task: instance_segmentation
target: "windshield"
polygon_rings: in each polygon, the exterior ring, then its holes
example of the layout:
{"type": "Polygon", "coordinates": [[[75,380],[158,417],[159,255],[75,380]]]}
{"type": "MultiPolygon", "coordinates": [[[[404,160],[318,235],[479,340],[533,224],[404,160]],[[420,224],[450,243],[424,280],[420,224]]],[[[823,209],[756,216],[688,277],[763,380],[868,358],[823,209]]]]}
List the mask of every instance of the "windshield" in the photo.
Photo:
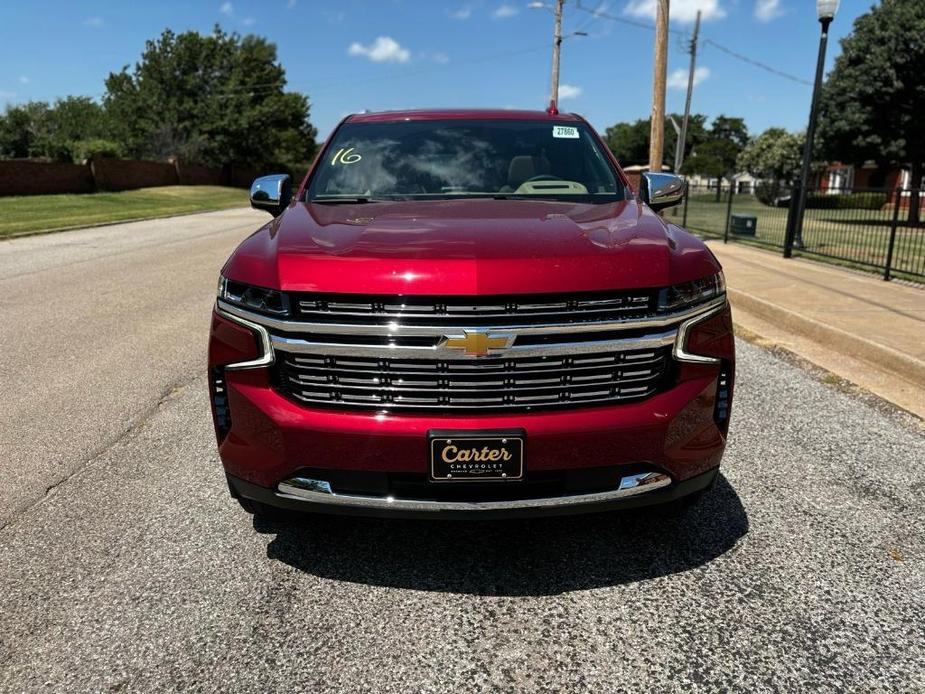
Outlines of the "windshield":
{"type": "Polygon", "coordinates": [[[346,123],[339,129],[314,173],[308,191],[308,199],[314,201],[345,199],[444,199],[475,196],[510,198],[533,197],[593,202],[605,202],[624,198],[624,190],[594,135],[581,123],[531,120],[422,120],[375,123],[346,123]]]}

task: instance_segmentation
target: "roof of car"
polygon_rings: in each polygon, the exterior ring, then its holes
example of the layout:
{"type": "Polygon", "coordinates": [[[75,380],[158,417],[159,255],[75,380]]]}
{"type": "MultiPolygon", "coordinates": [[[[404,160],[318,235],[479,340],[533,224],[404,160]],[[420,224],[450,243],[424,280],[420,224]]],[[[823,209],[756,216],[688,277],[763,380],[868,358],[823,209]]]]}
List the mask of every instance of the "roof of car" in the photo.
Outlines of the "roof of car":
{"type": "Polygon", "coordinates": [[[581,121],[580,115],[566,113],[550,114],[545,111],[533,110],[493,109],[412,109],[354,114],[347,117],[347,122],[381,122],[411,120],[432,120],[455,119],[488,120],[530,120],[567,121],[581,121]]]}

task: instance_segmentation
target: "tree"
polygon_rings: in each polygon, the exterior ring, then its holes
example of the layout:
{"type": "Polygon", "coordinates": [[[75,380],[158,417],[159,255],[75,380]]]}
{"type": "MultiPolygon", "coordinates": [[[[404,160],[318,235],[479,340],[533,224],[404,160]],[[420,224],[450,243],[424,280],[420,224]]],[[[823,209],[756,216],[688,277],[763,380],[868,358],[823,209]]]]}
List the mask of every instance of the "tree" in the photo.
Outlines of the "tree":
{"type": "Polygon", "coordinates": [[[108,121],[101,106],[88,97],[69,97],[58,99],[52,107],[46,102],[35,101],[16,106],[8,107],[0,122],[0,157],[17,158],[43,158],[61,161],[78,161],[81,157],[76,153],[89,141],[104,141],[109,131],[108,121]]]}
{"type": "Polygon", "coordinates": [[[46,156],[61,161],[79,161],[83,159],[88,142],[105,140],[111,134],[107,116],[100,104],[85,96],[69,96],[58,100],[48,112],[45,123],[45,130],[41,144],[46,156]]]}
{"type": "MultiPolygon", "coordinates": [[[[685,162],[682,169],[685,174],[698,174],[717,179],[730,178],[736,173],[737,158],[748,142],[748,133],[743,119],[721,115],[714,118],[704,143],[694,149],[693,153],[685,162]]],[[[719,200],[721,192],[718,184],[717,189],[717,200],[719,200]]]]}
{"type": "Polygon", "coordinates": [[[0,155],[4,158],[24,158],[45,156],[42,145],[47,128],[49,106],[47,102],[31,101],[20,105],[8,106],[0,122],[0,155]]]}
{"type": "Polygon", "coordinates": [[[841,41],[842,50],[822,90],[818,131],[821,152],[828,159],[857,164],[872,160],[881,165],[911,165],[913,193],[910,202],[910,222],[919,223],[919,188],[925,168],[925,139],[921,132],[921,121],[925,108],[925,3],[920,0],[883,0],[855,21],[852,33],[841,41]]]}
{"type": "Polygon", "coordinates": [[[737,160],[737,168],[748,172],[755,177],[763,179],[756,192],[758,198],[767,204],[779,197],[781,182],[791,182],[799,173],[805,136],[801,133],[791,133],[782,128],[772,127],[750,141],[739,154],[737,160]]]}
{"type": "MultiPolygon", "coordinates": [[[[604,139],[618,160],[625,165],[648,163],[651,119],[641,119],[634,122],[621,122],[607,128],[604,139]]],[[[693,148],[705,140],[706,132],[704,127],[706,116],[699,114],[690,114],[685,149],[685,156],[689,155],[693,148]]],[[[677,136],[671,124],[670,117],[666,119],[663,162],[673,167],[677,140],[677,136]]],[[[683,115],[671,114],[680,125],[683,115]]]]}
{"type": "Polygon", "coordinates": [[[285,91],[285,71],[278,62],[276,46],[260,37],[228,34],[217,27],[207,36],[192,31],[178,34],[166,29],[157,40],[148,41],[140,60],[130,72],[127,66],[107,78],[104,105],[113,122],[117,137],[131,156],[157,158],[178,155],[192,162],[215,166],[230,163],[251,166],[280,165],[303,166],[314,156],[316,129],[310,124],[308,99],[302,94],[285,91]]]}

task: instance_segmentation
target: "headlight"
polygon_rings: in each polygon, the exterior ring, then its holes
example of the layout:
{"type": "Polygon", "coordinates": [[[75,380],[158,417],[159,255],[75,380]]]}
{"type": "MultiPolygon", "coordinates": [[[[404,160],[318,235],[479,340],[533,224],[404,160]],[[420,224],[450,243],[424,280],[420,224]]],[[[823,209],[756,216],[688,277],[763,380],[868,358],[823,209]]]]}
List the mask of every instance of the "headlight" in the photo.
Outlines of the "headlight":
{"type": "Polygon", "coordinates": [[[660,292],[659,299],[659,311],[672,311],[706,302],[725,294],[726,288],[723,273],[721,272],[711,276],[673,286],[660,292]]]}
{"type": "Polygon", "coordinates": [[[223,301],[256,312],[274,316],[285,316],[289,314],[289,305],[288,296],[279,291],[250,285],[220,277],[218,288],[218,298],[223,301]]]}

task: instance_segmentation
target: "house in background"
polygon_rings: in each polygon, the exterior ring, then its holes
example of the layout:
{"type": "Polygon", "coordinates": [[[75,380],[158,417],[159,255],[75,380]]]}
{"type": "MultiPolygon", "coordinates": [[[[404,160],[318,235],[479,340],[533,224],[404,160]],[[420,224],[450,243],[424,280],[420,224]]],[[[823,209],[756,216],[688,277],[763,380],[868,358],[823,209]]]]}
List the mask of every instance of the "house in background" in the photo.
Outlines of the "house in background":
{"type": "MultiPolygon", "coordinates": [[[[734,183],[736,194],[753,194],[757,185],[763,180],[753,176],[747,172],[742,171],[733,175],[732,179],[734,183]]],[[[707,177],[698,174],[685,177],[692,188],[698,188],[710,190],[715,190],[720,179],[707,177]]],[[[724,178],[723,185],[728,187],[728,183],[724,178]]]]}
{"type": "MultiPolygon", "coordinates": [[[[869,161],[861,165],[846,164],[839,162],[830,162],[816,176],[815,184],[818,190],[833,194],[848,192],[854,189],[870,189],[891,191],[897,188],[909,189],[914,185],[911,175],[911,167],[907,165],[880,165],[873,161],[869,161]]],[[[915,183],[921,185],[921,181],[915,183]]]]}

